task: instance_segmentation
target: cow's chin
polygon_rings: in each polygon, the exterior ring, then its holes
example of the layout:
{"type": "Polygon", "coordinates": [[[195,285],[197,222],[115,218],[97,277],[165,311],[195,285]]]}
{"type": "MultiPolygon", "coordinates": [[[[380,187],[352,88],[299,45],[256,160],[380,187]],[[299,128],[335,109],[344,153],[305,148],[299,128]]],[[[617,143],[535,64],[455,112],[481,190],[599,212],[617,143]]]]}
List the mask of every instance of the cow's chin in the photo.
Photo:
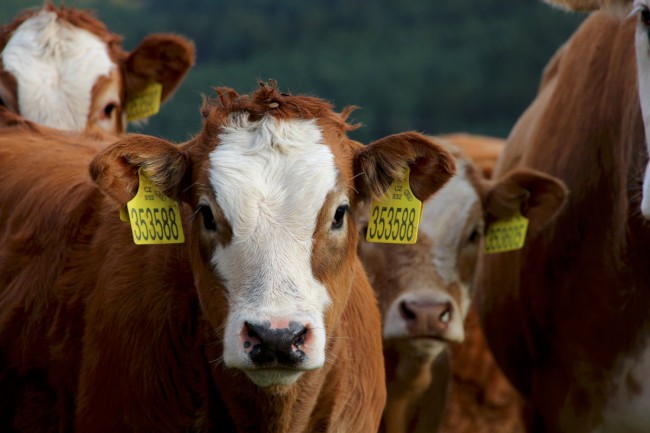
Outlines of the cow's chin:
{"type": "Polygon", "coordinates": [[[424,338],[407,338],[408,345],[415,355],[432,359],[437,357],[444,350],[448,347],[448,342],[440,339],[424,338]]]}
{"type": "Polygon", "coordinates": [[[268,369],[250,370],[245,370],[245,373],[253,383],[259,387],[272,389],[275,392],[279,392],[293,384],[298,380],[305,371],[303,370],[281,369],[266,368],[268,369]]]}

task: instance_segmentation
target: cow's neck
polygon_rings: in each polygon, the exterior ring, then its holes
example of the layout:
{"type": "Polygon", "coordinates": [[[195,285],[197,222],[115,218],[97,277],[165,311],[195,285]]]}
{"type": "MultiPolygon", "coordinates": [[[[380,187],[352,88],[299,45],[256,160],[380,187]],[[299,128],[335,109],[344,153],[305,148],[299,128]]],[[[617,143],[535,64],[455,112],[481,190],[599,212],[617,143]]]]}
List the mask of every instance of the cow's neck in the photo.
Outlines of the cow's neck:
{"type": "Polygon", "coordinates": [[[432,368],[436,355],[418,353],[406,343],[387,344],[384,350],[387,388],[389,396],[384,413],[383,428],[386,433],[396,433],[405,432],[416,408],[415,405],[429,388],[433,379],[432,374],[432,368]]]}

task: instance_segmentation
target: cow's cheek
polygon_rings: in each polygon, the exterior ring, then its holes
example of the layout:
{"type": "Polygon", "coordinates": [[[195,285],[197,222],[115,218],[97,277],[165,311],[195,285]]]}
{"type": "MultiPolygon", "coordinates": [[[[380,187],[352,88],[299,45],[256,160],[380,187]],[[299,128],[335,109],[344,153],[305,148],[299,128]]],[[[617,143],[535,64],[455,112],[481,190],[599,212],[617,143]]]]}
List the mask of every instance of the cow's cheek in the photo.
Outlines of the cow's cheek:
{"type": "Polygon", "coordinates": [[[347,235],[333,236],[328,232],[322,233],[314,238],[311,261],[314,277],[327,288],[331,301],[331,305],[324,313],[325,326],[328,331],[334,328],[338,323],[350,295],[355,264],[358,260],[356,251],[357,241],[356,233],[348,229],[347,235]]]}
{"type": "MultiPolygon", "coordinates": [[[[227,316],[228,307],[225,287],[222,282],[218,277],[212,263],[216,245],[214,241],[205,237],[206,236],[193,236],[192,254],[191,261],[195,284],[202,310],[204,315],[215,330],[222,330],[227,316]]],[[[197,235],[196,231],[193,235],[197,235]]]]}

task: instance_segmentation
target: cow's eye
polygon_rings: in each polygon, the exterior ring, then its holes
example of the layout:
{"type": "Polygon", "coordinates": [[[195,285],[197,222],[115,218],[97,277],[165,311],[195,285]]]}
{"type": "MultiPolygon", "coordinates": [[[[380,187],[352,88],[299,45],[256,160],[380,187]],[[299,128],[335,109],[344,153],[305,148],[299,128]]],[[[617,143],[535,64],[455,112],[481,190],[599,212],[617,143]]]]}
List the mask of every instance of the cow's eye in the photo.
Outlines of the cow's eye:
{"type": "Polygon", "coordinates": [[[332,229],[337,230],[341,228],[343,226],[345,214],[349,211],[349,205],[345,204],[347,205],[342,205],[337,208],[333,218],[332,225],[332,229]]]}
{"type": "Polygon", "coordinates": [[[468,238],[468,243],[474,243],[478,241],[480,235],[479,228],[477,227],[475,227],[470,234],[468,238]]]}
{"type": "Polygon", "coordinates": [[[204,228],[208,231],[216,231],[217,228],[215,219],[211,209],[208,205],[203,205],[199,205],[198,211],[201,215],[203,222],[204,228]]]}
{"type": "Polygon", "coordinates": [[[112,114],[115,110],[117,108],[117,104],[113,102],[110,102],[105,106],[103,110],[103,114],[106,118],[110,118],[112,114]]]}

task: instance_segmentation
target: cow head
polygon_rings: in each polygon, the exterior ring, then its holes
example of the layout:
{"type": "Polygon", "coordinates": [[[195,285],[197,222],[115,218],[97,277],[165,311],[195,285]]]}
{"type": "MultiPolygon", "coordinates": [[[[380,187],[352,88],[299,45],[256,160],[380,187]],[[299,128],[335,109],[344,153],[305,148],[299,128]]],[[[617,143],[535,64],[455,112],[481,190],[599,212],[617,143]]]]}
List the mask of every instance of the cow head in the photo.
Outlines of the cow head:
{"type": "Polygon", "coordinates": [[[464,337],[463,321],[468,311],[472,294],[472,285],[482,237],[487,223],[499,218],[508,218],[520,207],[530,220],[532,237],[558,212],[565,200],[566,191],[561,182],[551,177],[532,170],[514,172],[497,181],[486,181],[472,163],[455,151],[457,173],[450,181],[424,203],[418,239],[415,245],[394,245],[369,243],[362,239],[359,245],[359,254],[377,293],[383,317],[383,336],[386,347],[395,349],[402,355],[432,360],[451,342],[461,342],[464,337]]]}
{"type": "Polygon", "coordinates": [[[185,39],[174,35],[153,35],[146,37],[134,51],[129,53],[122,50],[120,37],[108,31],[104,25],[87,12],[63,7],[59,9],[48,3],[42,10],[27,12],[0,30],[0,104],[34,122],[58,129],[83,131],[90,128],[115,133],[123,132],[126,124],[125,103],[154,81],[162,85],[162,100],[167,99],[175,89],[193,64],[194,58],[193,45],[185,39]]]}
{"type": "Polygon", "coordinates": [[[180,147],[152,137],[128,136],[99,155],[91,165],[91,173],[101,189],[121,204],[126,202],[137,188],[137,167],[143,167],[153,181],[170,194],[178,194],[194,213],[189,238],[191,261],[202,309],[221,345],[223,361],[227,367],[242,370],[258,386],[291,385],[306,371],[323,366],[351,290],[355,271],[360,266],[356,253],[358,237],[355,221],[348,216],[364,201],[384,191],[409,165],[414,189],[422,198],[428,197],[454,173],[453,159],[429,139],[417,133],[403,133],[381,139],[365,147],[347,137],[347,109],[341,114],[334,112],[328,103],[315,98],[282,94],[273,86],[263,84],[254,94],[241,96],[229,89],[218,89],[219,98],[203,104],[204,129],[196,138],[180,147]]]}

